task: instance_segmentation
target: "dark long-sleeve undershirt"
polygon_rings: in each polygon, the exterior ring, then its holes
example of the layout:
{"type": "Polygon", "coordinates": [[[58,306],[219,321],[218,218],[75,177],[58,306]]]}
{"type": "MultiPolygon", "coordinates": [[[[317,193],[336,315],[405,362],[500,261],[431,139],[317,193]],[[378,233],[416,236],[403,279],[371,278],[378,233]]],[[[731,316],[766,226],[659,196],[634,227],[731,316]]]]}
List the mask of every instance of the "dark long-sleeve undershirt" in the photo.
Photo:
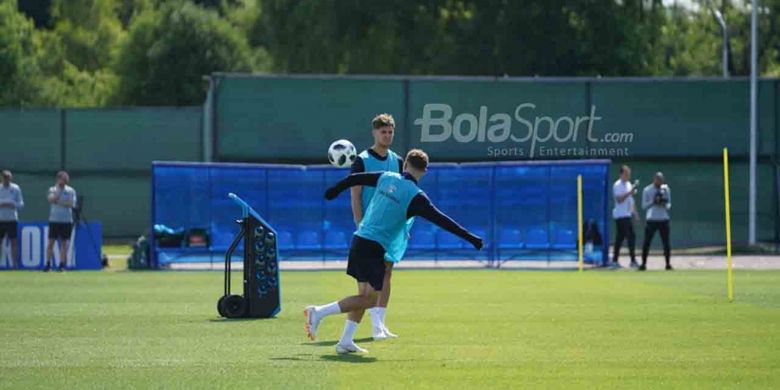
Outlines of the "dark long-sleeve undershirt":
{"type": "MultiPolygon", "coordinates": [[[[419,216],[425,219],[447,231],[475,245],[480,238],[470,232],[457,223],[444,213],[434,206],[430,200],[423,191],[413,197],[407,209],[406,219],[413,217],[419,216]]],[[[370,173],[357,173],[351,174],[326,191],[325,198],[331,200],[338,196],[338,194],[350,187],[359,185],[376,187],[382,172],[374,172],[370,173]]],[[[416,184],[416,180],[410,175],[404,172],[404,179],[411,180],[416,184]]]]}

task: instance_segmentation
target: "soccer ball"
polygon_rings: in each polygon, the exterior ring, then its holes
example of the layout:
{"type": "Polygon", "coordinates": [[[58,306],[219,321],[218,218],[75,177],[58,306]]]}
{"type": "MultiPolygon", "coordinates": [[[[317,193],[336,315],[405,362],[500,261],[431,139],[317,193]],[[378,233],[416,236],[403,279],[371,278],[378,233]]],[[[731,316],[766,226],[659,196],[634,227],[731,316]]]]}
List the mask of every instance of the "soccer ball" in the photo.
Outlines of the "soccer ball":
{"type": "Polygon", "coordinates": [[[328,149],[328,158],[330,163],[335,166],[341,168],[350,167],[357,157],[354,145],[349,141],[345,139],[341,139],[333,142],[328,149]]]}

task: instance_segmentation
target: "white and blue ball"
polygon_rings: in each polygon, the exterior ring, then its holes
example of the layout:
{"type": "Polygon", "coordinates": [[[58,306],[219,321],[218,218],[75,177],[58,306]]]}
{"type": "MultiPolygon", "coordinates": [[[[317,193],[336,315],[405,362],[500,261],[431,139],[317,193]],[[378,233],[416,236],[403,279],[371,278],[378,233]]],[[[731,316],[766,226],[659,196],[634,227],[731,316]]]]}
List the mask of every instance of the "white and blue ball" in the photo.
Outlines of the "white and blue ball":
{"type": "Polygon", "coordinates": [[[350,167],[356,159],[357,155],[355,147],[349,140],[344,139],[340,139],[333,142],[328,149],[328,159],[331,164],[336,167],[343,168],[350,167]]]}

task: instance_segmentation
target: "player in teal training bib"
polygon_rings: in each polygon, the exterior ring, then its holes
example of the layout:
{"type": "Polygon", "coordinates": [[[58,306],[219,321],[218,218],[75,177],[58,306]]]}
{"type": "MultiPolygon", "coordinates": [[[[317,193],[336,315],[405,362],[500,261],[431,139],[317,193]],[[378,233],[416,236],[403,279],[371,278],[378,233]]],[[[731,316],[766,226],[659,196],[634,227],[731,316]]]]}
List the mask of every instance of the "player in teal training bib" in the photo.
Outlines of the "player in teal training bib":
{"type": "MultiPolygon", "coordinates": [[[[422,192],[413,181],[404,179],[400,174],[392,172],[385,172],[379,177],[374,194],[357,232],[355,234],[364,238],[380,243],[386,252],[385,259],[393,250],[397,256],[399,250],[405,250],[406,245],[399,245],[399,237],[405,242],[407,233],[406,228],[408,222],[406,212],[413,197],[422,192]]],[[[392,258],[388,261],[398,262],[400,258],[392,258]]]]}
{"type": "MultiPolygon", "coordinates": [[[[387,154],[383,160],[373,149],[367,149],[359,154],[358,156],[363,166],[361,171],[359,164],[361,163],[353,164],[352,173],[369,172],[390,172],[401,173],[402,164],[401,159],[396,153],[388,149],[387,154]]],[[[363,187],[361,194],[361,204],[363,212],[365,213],[376,189],[372,187],[363,187]]]]}
{"type": "MultiPolygon", "coordinates": [[[[401,173],[403,169],[403,160],[400,156],[390,149],[394,138],[395,122],[390,114],[381,114],[372,119],[372,135],[374,142],[372,146],[359,154],[352,165],[352,173],[378,172],[376,173],[390,172],[401,173]]],[[[389,330],[385,324],[387,309],[391,293],[393,265],[403,257],[407,248],[409,235],[413,222],[413,218],[407,222],[406,231],[395,238],[383,257],[386,262],[385,278],[383,283],[385,287],[378,296],[377,303],[369,312],[372,323],[372,335],[375,341],[398,336],[389,330]]],[[[375,193],[375,188],[370,186],[356,186],[351,188],[351,206],[356,227],[359,227],[375,193]]]]}
{"type": "Polygon", "coordinates": [[[353,173],[326,191],[325,196],[329,201],[348,188],[359,186],[367,186],[376,188],[357,231],[353,237],[347,264],[347,274],[356,279],[358,286],[358,295],[350,296],[336,302],[319,306],[307,306],[304,312],[306,319],[305,328],[310,339],[316,341],[317,328],[324,317],[341,313],[349,313],[342,336],[336,347],[337,353],[367,352],[354,343],[354,335],[358,324],[361,320],[366,309],[375,307],[380,292],[384,291],[385,274],[389,268],[386,265],[386,254],[397,249],[397,237],[405,235],[408,220],[418,215],[440,227],[466,240],[479,250],[483,245],[482,239],[474,235],[437,209],[424,192],[418,188],[418,181],[427,173],[428,157],[422,150],[412,149],[406,156],[403,175],[393,172],[353,173]]]}
{"type": "MultiPolygon", "coordinates": [[[[396,153],[388,149],[387,154],[384,159],[380,159],[376,152],[371,149],[367,149],[358,155],[360,162],[353,165],[352,173],[369,172],[394,172],[401,173],[402,160],[396,153]],[[362,163],[362,168],[359,164],[362,163]]],[[[406,228],[402,233],[395,237],[386,254],[385,259],[390,262],[397,263],[402,259],[408,246],[408,241],[414,221],[413,217],[406,222],[406,228]]],[[[363,187],[361,194],[361,207],[365,217],[372,198],[377,189],[370,187],[363,187]]]]}

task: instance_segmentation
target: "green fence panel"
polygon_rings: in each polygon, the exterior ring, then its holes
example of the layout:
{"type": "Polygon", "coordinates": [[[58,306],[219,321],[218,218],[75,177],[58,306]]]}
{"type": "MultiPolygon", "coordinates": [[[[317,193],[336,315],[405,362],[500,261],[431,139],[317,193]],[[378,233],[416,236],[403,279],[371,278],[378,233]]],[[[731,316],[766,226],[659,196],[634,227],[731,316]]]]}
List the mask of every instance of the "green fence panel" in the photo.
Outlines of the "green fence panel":
{"type": "Polygon", "coordinates": [[[90,174],[88,175],[73,175],[70,182],[79,195],[84,197],[84,216],[93,221],[101,221],[103,225],[103,233],[105,237],[134,237],[139,235],[149,228],[151,187],[149,175],[124,177],[90,174]]]}
{"type": "MultiPolygon", "coordinates": [[[[777,108],[778,88],[780,88],[780,83],[776,80],[761,80],[758,84],[759,88],[758,93],[758,142],[758,151],[761,156],[776,156],[777,149],[778,113],[777,108]]],[[[747,135],[749,138],[749,114],[748,117],[748,131],[747,135]]]]}
{"type": "MultiPolygon", "coordinates": [[[[599,125],[611,132],[635,134],[629,148],[631,157],[718,157],[723,147],[728,147],[732,156],[746,156],[749,152],[749,84],[745,81],[678,81],[616,81],[594,82],[592,86],[592,102],[598,107],[602,117],[599,125]]],[[[761,105],[760,126],[761,154],[774,153],[775,138],[774,81],[763,81],[760,90],[761,105]]]]}
{"type": "Polygon", "coordinates": [[[219,80],[217,98],[217,157],[223,161],[290,161],[327,163],[327,149],[332,141],[342,138],[350,139],[358,149],[368,148],[373,143],[370,121],[377,113],[391,113],[398,123],[393,149],[404,151],[407,130],[402,127],[404,115],[404,99],[403,82],[394,80],[350,79],[323,79],[228,77],[219,80]]]}
{"type": "Polygon", "coordinates": [[[153,160],[167,160],[200,161],[202,146],[201,127],[202,109],[198,107],[167,108],[140,107],[136,108],[104,109],[74,109],[66,111],[66,165],[69,170],[99,171],[108,170],[149,170],[153,160]]]}
{"type": "MultiPolygon", "coordinates": [[[[733,156],[745,156],[749,149],[749,86],[747,80],[591,79],[523,79],[392,77],[245,76],[219,75],[216,97],[216,123],[218,158],[223,161],[261,161],[324,162],[323,146],[338,138],[349,138],[361,149],[371,143],[367,122],[377,112],[391,112],[397,119],[396,149],[403,151],[411,147],[419,147],[429,151],[434,159],[455,161],[594,158],[718,157],[723,146],[730,147],[733,156]]],[[[777,142],[777,80],[767,78],[759,83],[759,151],[763,156],[774,155],[777,142]]]]}
{"type": "Polygon", "coordinates": [[[0,131],[2,142],[2,156],[0,160],[1,169],[9,169],[13,171],[24,171],[28,172],[43,171],[55,171],[61,168],[61,134],[60,109],[34,109],[30,110],[8,109],[1,109],[0,114],[0,131]]]}

